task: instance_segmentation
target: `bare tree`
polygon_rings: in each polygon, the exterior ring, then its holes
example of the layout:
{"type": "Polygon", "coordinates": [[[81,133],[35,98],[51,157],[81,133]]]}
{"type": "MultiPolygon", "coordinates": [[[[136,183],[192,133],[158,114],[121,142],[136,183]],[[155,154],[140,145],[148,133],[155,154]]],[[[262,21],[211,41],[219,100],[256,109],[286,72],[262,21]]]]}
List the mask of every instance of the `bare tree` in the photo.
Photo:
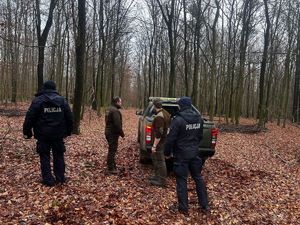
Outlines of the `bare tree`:
{"type": "Polygon", "coordinates": [[[186,0],[183,0],[183,6],[184,22],[183,27],[184,25],[184,70],[185,88],[185,95],[188,96],[189,94],[189,79],[188,81],[189,71],[188,54],[189,45],[188,36],[188,32],[187,15],[187,5],[186,0]]]}
{"type": "Polygon", "coordinates": [[[8,26],[7,24],[8,30],[8,36],[10,40],[9,45],[9,50],[11,62],[11,67],[10,65],[11,71],[11,101],[15,103],[16,103],[17,91],[17,78],[18,74],[17,65],[17,58],[16,54],[17,54],[15,47],[16,43],[16,38],[14,34],[13,33],[13,26],[16,24],[13,24],[12,13],[11,5],[10,0],[7,0],[8,21],[8,26]]]}
{"type": "Polygon", "coordinates": [[[80,126],[81,110],[83,98],[83,86],[84,72],[85,65],[84,67],[85,57],[85,48],[86,20],[86,10],[85,6],[86,2],[85,0],[78,0],[78,30],[76,40],[76,79],[75,83],[74,102],[73,106],[74,120],[74,128],[73,133],[78,134],[80,133],[80,126]]]}
{"type": "Polygon", "coordinates": [[[268,51],[270,39],[270,30],[271,24],[269,14],[268,4],[268,0],[264,0],[265,13],[266,21],[266,29],[264,38],[265,38],[263,54],[261,65],[260,78],[259,103],[258,110],[259,120],[258,125],[262,127],[264,127],[267,115],[266,114],[266,104],[264,95],[265,91],[265,75],[268,57],[268,51]]]}
{"type": "Polygon", "coordinates": [[[239,124],[239,121],[241,113],[242,103],[242,99],[244,91],[244,76],[245,70],[246,54],[248,46],[248,43],[252,29],[254,15],[256,4],[257,3],[253,0],[247,0],[243,3],[244,5],[242,17],[242,27],[240,45],[239,52],[240,50],[239,61],[240,65],[239,66],[236,89],[237,89],[235,97],[235,109],[234,114],[235,124],[239,124]]]}
{"type": "Polygon", "coordinates": [[[215,85],[215,81],[217,73],[217,64],[216,60],[217,56],[217,26],[218,20],[220,13],[220,2],[217,0],[215,0],[215,3],[217,8],[214,20],[213,25],[211,29],[212,33],[212,41],[210,44],[212,55],[211,71],[210,84],[210,101],[209,99],[210,105],[210,109],[209,114],[210,120],[213,120],[214,112],[214,103],[215,85]]]}
{"type": "Polygon", "coordinates": [[[194,52],[194,57],[193,76],[193,80],[192,91],[191,95],[193,102],[198,102],[197,99],[198,94],[199,76],[200,58],[201,38],[202,34],[201,33],[201,27],[203,22],[203,11],[205,11],[204,9],[202,12],[202,2],[203,1],[199,0],[195,2],[195,8],[193,9],[196,9],[193,15],[195,18],[195,23],[193,31],[194,31],[194,39],[193,44],[194,52]]]}
{"type": "Polygon", "coordinates": [[[164,8],[160,0],[157,0],[157,2],[161,11],[164,20],[167,27],[168,35],[169,46],[170,56],[170,62],[169,83],[169,87],[168,96],[173,97],[171,96],[175,96],[175,87],[176,71],[175,69],[176,65],[175,61],[177,44],[176,26],[175,15],[175,6],[176,2],[175,0],[171,0],[171,1],[170,5],[166,4],[164,8]]]}
{"type": "Polygon", "coordinates": [[[53,21],[53,13],[55,8],[58,1],[56,0],[51,0],[50,5],[47,22],[43,31],[41,29],[41,15],[40,4],[40,0],[35,0],[36,6],[36,26],[37,30],[38,48],[38,63],[37,67],[38,85],[38,89],[39,91],[42,87],[43,83],[44,61],[44,53],[48,35],[53,21]]]}
{"type": "Polygon", "coordinates": [[[295,15],[292,10],[292,4],[290,1],[288,4],[288,12],[286,21],[287,33],[288,37],[287,50],[285,58],[284,67],[284,76],[283,97],[283,127],[285,127],[286,123],[288,107],[290,91],[291,82],[291,69],[292,53],[292,49],[294,45],[295,40],[295,36],[294,31],[296,27],[294,22],[295,18],[295,15]]]}
{"type": "MultiPolygon", "coordinates": [[[[228,33],[227,42],[228,47],[227,48],[227,78],[225,83],[226,87],[226,100],[225,113],[226,123],[229,123],[229,117],[232,117],[233,100],[234,90],[234,84],[235,72],[234,72],[236,61],[236,43],[237,29],[234,29],[235,25],[234,17],[234,13],[236,5],[236,0],[234,0],[228,5],[230,5],[229,12],[229,16],[226,15],[227,19],[228,28],[227,33],[228,33]]],[[[239,23],[239,20],[238,22],[235,23],[239,23]]]]}
{"type": "Polygon", "coordinates": [[[279,50],[280,42],[280,37],[279,39],[280,33],[279,27],[280,25],[280,18],[282,14],[282,4],[283,0],[280,0],[280,1],[276,3],[270,11],[273,11],[273,20],[271,28],[270,37],[270,48],[269,52],[271,53],[269,56],[269,61],[270,63],[268,71],[267,78],[266,83],[267,81],[266,89],[267,87],[266,94],[266,120],[270,118],[271,120],[273,119],[274,111],[275,103],[274,105],[275,97],[275,91],[277,86],[275,80],[274,79],[276,71],[275,71],[278,60],[279,57],[275,54],[273,53],[279,50]]]}
{"type": "Polygon", "coordinates": [[[298,23],[297,42],[297,46],[296,53],[297,51],[296,62],[295,81],[294,86],[294,90],[293,109],[293,117],[295,122],[299,123],[300,121],[300,12],[298,9],[298,23]]]}
{"type": "Polygon", "coordinates": [[[216,0],[212,1],[196,0],[146,0],[142,1],[126,0],[97,0],[86,1],[85,57],[81,62],[77,55],[82,53],[78,50],[80,35],[77,29],[79,15],[75,7],[76,1],[54,0],[46,2],[41,0],[29,1],[16,0],[12,1],[0,1],[0,101],[5,102],[29,99],[36,90],[36,82],[40,88],[45,77],[55,80],[59,89],[83,114],[84,109],[91,105],[100,114],[102,108],[108,104],[112,95],[118,94],[127,99],[128,106],[135,102],[142,107],[147,103],[149,95],[172,96],[191,95],[193,102],[204,115],[225,117],[227,123],[232,122],[238,124],[240,116],[261,118],[258,122],[262,124],[277,117],[279,124],[289,119],[299,122],[299,2],[295,0],[262,1],[256,0],[216,0]],[[138,10],[131,10],[135,2],[138,10]],[[135,40],[131,42],[133,31],[135,40]],[[145,7],[137,7],[142,3],[145,7]]]}

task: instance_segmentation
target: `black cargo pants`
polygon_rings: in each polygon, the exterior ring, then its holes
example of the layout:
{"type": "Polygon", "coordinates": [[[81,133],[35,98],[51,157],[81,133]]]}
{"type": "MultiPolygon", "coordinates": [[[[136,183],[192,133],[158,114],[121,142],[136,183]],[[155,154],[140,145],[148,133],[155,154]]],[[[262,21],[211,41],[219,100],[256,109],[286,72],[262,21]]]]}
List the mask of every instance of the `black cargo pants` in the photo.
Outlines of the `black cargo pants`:
{"type": "Polygon", "coordinates": [[[117,151],[118,145],[118,143],[119,135],[108,135],[107,133],[106,137],[109,146],[108,150],[107,161],[107,168],[108,170],[112,170],[116,169],[115,156],[117,151]]]}
{"type": "Polygon", "coordinates": [[[189,171],[196,185],[196,190],[198,198],[199,206],[203,208],[207,207],[208,205],[208,197],[206,188],[205,183],[201,175],[202,165],[202,159],[198,157],[188,160],[181,160],[175,159],[174,164],[174,172],[176,176],[176,186],[178,201],[178,208],[183,211],[188,212],[188,197],[187,180],[189,171]]]}
{"type": "Polygon", "coordinates": [[[42,179],[44,184],[50,186],[54,186],[55,182],[64,183],[65,181],[65,163],[64,158],[65,146],[63,140],[48,141],[44,141],[38,140],[37,143],[37,152],[39,153],[40,159],[41,169],[42,179]],[[52,175],[51,170],[50,157],[51,159],[50,153],[52,149],[53,161],[53,171],[55,176],[55,180],[52,175]]]}

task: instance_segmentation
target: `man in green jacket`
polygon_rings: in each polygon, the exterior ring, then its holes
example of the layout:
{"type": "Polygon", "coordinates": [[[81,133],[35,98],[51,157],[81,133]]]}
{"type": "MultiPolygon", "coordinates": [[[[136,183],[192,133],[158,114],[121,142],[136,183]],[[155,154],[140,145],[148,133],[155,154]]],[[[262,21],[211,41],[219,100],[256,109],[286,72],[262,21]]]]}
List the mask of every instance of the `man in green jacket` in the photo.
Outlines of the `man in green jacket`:
{"type": "Polygon", "coordinates": [[[120,111],[118,110],[120,109],[122,105],[122,101],[120,97],[114,97],[112,100],[112,105],[106,110],[105,119],[105,135],[109,145],[107,159],[107,170],[108,174],[118,174],[118,172],[115,161],[115,156],[117,151],[118,145],[118,140],[120,135],[123,139],[125,135],[122,128],[122,116],[120,111]]]}

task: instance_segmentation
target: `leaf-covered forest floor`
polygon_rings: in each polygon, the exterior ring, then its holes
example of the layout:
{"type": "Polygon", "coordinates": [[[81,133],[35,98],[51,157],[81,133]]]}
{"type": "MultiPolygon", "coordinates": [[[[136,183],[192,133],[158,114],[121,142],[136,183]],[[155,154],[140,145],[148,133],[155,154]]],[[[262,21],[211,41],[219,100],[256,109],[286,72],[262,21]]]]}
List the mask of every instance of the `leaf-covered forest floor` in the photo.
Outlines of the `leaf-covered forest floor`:
{"type": "MultiPolygon", "coordinates": [[[[188,182],[190,215],[186,216],[169,212],[168,207],[176,201],[175,180],[174,176],[169,176],[167,182],[167,188],[159,188],[148,185],[148,178],[152,173],[152,165],[142,165],[138,163],[137,127],[137,117],[134,110],[122,110],[126,139],[120,139],[117,160],[117,164],[125,169],[117,176],[105,176],[107,145],[104,135],[104,118],[96,116],[95,112],[87,111],[81,124],[81,135],[74,135],[65,140],[67,150],[65,155],[66,165],[66,174],[69,180],[65,185],[61,185],[49,188],[40,184],[40,175],[39,158],[35,151],[35,140],[24,140],[21,133],[24,116],[20,116],[27,108],[29,104],[20,104],[13,118],[2,112],[0,118],[0,224],[182,224],[299,224],[300,218],[300,164],[296,161],[300,153],[300,128],[290,124],[285,128],[280,128],[274,123],[267,123],[267,130],[259,132],[241,132],[238,128],[234,133],[232,128],[226,130],[224,125],[219,125],[220,131],[215,156],[208,160],[202,173],[207,185],[211,213],[206,215],[198,211],[198,206],[194,183],[190,177],[188,182]]],[[[240,124],[249,126],[256,124],[254,120],[242,119],[240,124]]]]}

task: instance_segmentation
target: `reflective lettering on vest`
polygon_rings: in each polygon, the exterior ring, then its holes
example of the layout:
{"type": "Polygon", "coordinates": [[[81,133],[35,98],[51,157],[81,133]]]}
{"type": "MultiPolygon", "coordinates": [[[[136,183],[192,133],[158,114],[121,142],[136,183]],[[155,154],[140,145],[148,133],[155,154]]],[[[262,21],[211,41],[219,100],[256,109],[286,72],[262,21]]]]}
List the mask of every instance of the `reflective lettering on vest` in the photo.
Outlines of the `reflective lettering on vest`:
{"type": "Polygon", "coordinates": [[[200,129],[201,127],[201,123],[197,123],[193,124],[187,124],[186,126],[186,130],[191,130],[200,129]]]}
{"type": "Polygon", "coordinates": [[[50,107],[48,108],[44,108],[44,113],[53,113],[62,112],[62,109],[59,107],[50,107]]]}

